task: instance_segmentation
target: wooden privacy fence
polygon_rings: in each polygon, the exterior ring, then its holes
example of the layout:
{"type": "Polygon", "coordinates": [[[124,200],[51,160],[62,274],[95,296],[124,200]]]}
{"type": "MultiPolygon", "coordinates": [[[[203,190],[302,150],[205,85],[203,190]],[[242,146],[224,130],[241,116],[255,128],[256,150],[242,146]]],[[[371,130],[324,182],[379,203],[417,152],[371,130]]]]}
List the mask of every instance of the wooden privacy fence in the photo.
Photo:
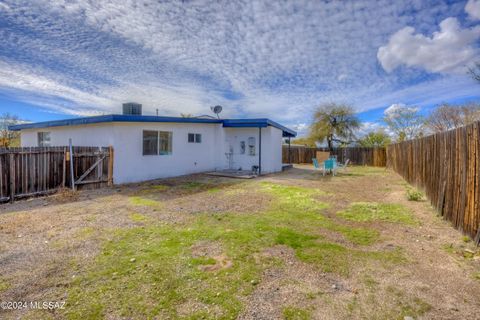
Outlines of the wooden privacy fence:
{"type": "Polygon", "coordinates": [[[478,246],[480,239],[480,121],[468,126],[422,138],[391,145],[387,149],[388,166],[405,178],[409,183],[423,189],[426,195],[432,204],[445,219],[451,221],[454,226],[472,237],[478,246]]]}
{"type": "MultiPolygon", "coordinates": [[[[336,155],[339,162],[343,163],[348,159],[350,159],[351,163],[357,165],[363,165],[385,167],[386,165],[386,153],[385,148],[350,147],[343,148],[333,148],[333,150],[329,151],[331,155],[336,155]]],[[[316,148],[300,146],[291,146],[289,151],[289,146],[284,144],[282,158],[283,163],[312,163],[312,158],[316,158],[316,151],[328,151],[328,148],[316,148]]]]}
{"type": "Polygon", "coordinates": [[[0,202],[12,201],[16,199],[52,193],[61,189],[88,185],[91,189],[113,184],[113,147],[72,147],[72,158],[68,147],[25,147],[17,148],[0,149],[0,202]]]}

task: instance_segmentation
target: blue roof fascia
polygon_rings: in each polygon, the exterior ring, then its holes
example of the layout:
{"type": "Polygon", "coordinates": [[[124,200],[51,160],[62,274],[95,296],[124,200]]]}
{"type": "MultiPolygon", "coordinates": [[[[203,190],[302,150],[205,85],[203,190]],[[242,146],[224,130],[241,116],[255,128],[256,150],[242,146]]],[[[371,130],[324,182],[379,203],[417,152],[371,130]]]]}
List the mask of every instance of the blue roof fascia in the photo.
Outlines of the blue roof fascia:
{"type": "Polygon", "coordinates": [[[105,122],[109,122],[113,121],[113,115],[105,115],[103,116],[95,116],[91,117],[77,118],[61,120],[45,121],[43,122],[29,123],[17,125],[9,126],[9,130],[16,131],[27,129],[33,129],[51,127],[78,125],[98,123],[105,122]]]}
{"type": "Polygon", "coordinates": [[[155,122],[198,123],[222,123],[222,120],[218,119],[202,119],[194,118],[172,117],[151,116],[131,115],[105,115],[103,116],[98,116],[60,120],[24,124],[9,126],[9,129],[13,131],[18,131],[24,129],[34,129],[52,127],[65,126],[80,125],[100,123],[111,122],[155,122]]]}
{"type": "Polygon", "coordinates": [[[262,127],[273,126],[283,131],[283,137],[296,137],[296,132],[271,120],[265,118],[259,119],[205,119],[193,118],[173,117],[153,116],[131,115],[104,115],[102,116],[98,116],[78,118],[31,123],[9,126],[9,129],[13,131],[18,131],[24,129],[34,129],[51,127],[68,126],[92,124],[110,122],[158,122],[181,123],[222,123],[224,127],[262,127]]]}
{"type": "Polygon", "coordinates": [[[270,125],[279,129],[283,131],[283,137],[296,137],[297,133],[297,132],[286,127],[278,123],[271,120],[267,119],[269,125],[270,125]]]}
{"type": "Polygon", "coordinates": [[[271,120],[264,118],[261,119],[227,119],[223,120],[224,127],[263,127],[272,126],[282,130],[284,137],[296,137],[296,132],[271,120]]]}
{"type": "Polygon", "coordinates": [[[267,127],[268,125],[267,119],[224,119],[223,122],[223,126],[226,127],[267,127]]]}
{"type": "Polygon", "coordinates": [[[177,117],[151,116],[134,115],[113,115],[114,119],[112,120],[115,122],[158,122],[181,123],[222,123],[222,119],[207,119],[199,118],[177,117]]]}

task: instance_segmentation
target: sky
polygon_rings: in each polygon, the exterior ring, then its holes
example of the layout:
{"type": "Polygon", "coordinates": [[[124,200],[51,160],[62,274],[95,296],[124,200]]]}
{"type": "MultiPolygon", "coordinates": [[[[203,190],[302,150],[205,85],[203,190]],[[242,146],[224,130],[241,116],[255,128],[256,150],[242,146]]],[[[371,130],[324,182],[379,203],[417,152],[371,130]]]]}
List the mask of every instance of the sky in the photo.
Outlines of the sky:
{"type": "Polygon", "coordinates": [[[37,0],[33,1],[0,0],[0,113],[10,112],[30,121],[41,121],[102,114],[121,113],[121,103],[132,101],[143,104],[144,114],[158,114],[170,116],[210,114],[210,106],[223,105],[222,118],[267,117],[298,130],[301,135],[306,133],[315,107],[329,101],[352,105],[367,129],[379,128],[385,110],[393,104],[413,105],[425,113],[441,102],[457,103],[480,100],[480,85],[467,74],[468,67],[480,60],[480,0],[458,1],[399,0],[393,1],[300,1],[153,1],[37,0]]]}

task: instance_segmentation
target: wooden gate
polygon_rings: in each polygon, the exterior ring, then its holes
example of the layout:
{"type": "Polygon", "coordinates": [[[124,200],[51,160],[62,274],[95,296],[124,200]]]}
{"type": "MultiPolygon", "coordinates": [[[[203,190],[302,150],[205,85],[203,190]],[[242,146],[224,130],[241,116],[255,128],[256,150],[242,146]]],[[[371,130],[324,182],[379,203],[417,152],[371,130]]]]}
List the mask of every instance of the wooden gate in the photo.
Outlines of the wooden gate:
{"type": "Polygon", "coordinates": [[[0,202],[13,201],[17,199],[48,194],[56,192],[63,188],[71,188],[75,189],[81,187],[98,188],[113,184],[113,147],[72,147],[71,154],[68,146],[64,147],[32,147],[0,149],[0,202]]]}

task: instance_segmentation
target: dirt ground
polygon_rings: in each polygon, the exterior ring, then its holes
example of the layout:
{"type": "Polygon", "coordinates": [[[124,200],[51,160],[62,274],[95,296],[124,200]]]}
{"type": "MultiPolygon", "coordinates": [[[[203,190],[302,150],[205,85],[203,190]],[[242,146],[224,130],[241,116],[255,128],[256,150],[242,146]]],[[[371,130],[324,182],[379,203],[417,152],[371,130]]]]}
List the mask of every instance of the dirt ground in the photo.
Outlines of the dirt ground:
{"type": "MultiPolygon", "coordinates": [[[[336,177],[328,176],[324,177],[307,165],[298,165],[287,171],[250,180],[243,180],[197,175],[120,186],[99,190],[89,190],[72,193],[67,191],[53,196],[0,205],[0,301],[68,301],[72,282],[85,274],[101,253],[105,244],[114,241],[117,230],[145,227],[151,224],[182,226],[186,228],[202,214],[217,214],[225,212],[237,215],[256,213],[260,214],[275,204],[276,199],[270,195],[256,191],[258,186],[265,182],[322,191],[317,200],[330,204],[322,214],[347,226],[359,226],[372,229],[379,233],[379,239],[366,247],[350,242],[341,234],[330,229],[322,230],[322,236],[334,243],[352,250],[381,251],[400,250],[405,258],[403,262],[383,268],[379,262],[357,264],[352,261],[349,274],[333,271],[324,272],[313,263],[302,260],[293,248],[282,244],[272,246],[258,253],[258,257],[272,257],[280,261],[262,270],[260,278],[251,293],[242,297],[243,306],[237,317],[243,319],[401,319],[408,316],[417,319],[480,319],[480,253],[467,238],[436,214],[427,201],[408,201],[406,197],[407,184],[396,173],[380,168],[352,168],[336,177]],[[364,203],[392,203],[402,205],[412,213],[417,224],[405,224],[380,221],[358,222],[344,221],[336,214],[357,202],[364,203]]],[[[192,247],[192,255],[196,258],[213,257],[215,262],[201,270],[209,273],[230,268],[232,263],[219,246],[208,242],[202,242],[192,247]]],[[[0,319],[62,319],[70,317],[61,310],[40,311],[25,308],[21,310],[0,310],[0,319]]],[[[178,317],[188,317],[192,305],[178,313],[178,317]]],[[[106,314],[105,319],[123,318],[106,314]]]]}

